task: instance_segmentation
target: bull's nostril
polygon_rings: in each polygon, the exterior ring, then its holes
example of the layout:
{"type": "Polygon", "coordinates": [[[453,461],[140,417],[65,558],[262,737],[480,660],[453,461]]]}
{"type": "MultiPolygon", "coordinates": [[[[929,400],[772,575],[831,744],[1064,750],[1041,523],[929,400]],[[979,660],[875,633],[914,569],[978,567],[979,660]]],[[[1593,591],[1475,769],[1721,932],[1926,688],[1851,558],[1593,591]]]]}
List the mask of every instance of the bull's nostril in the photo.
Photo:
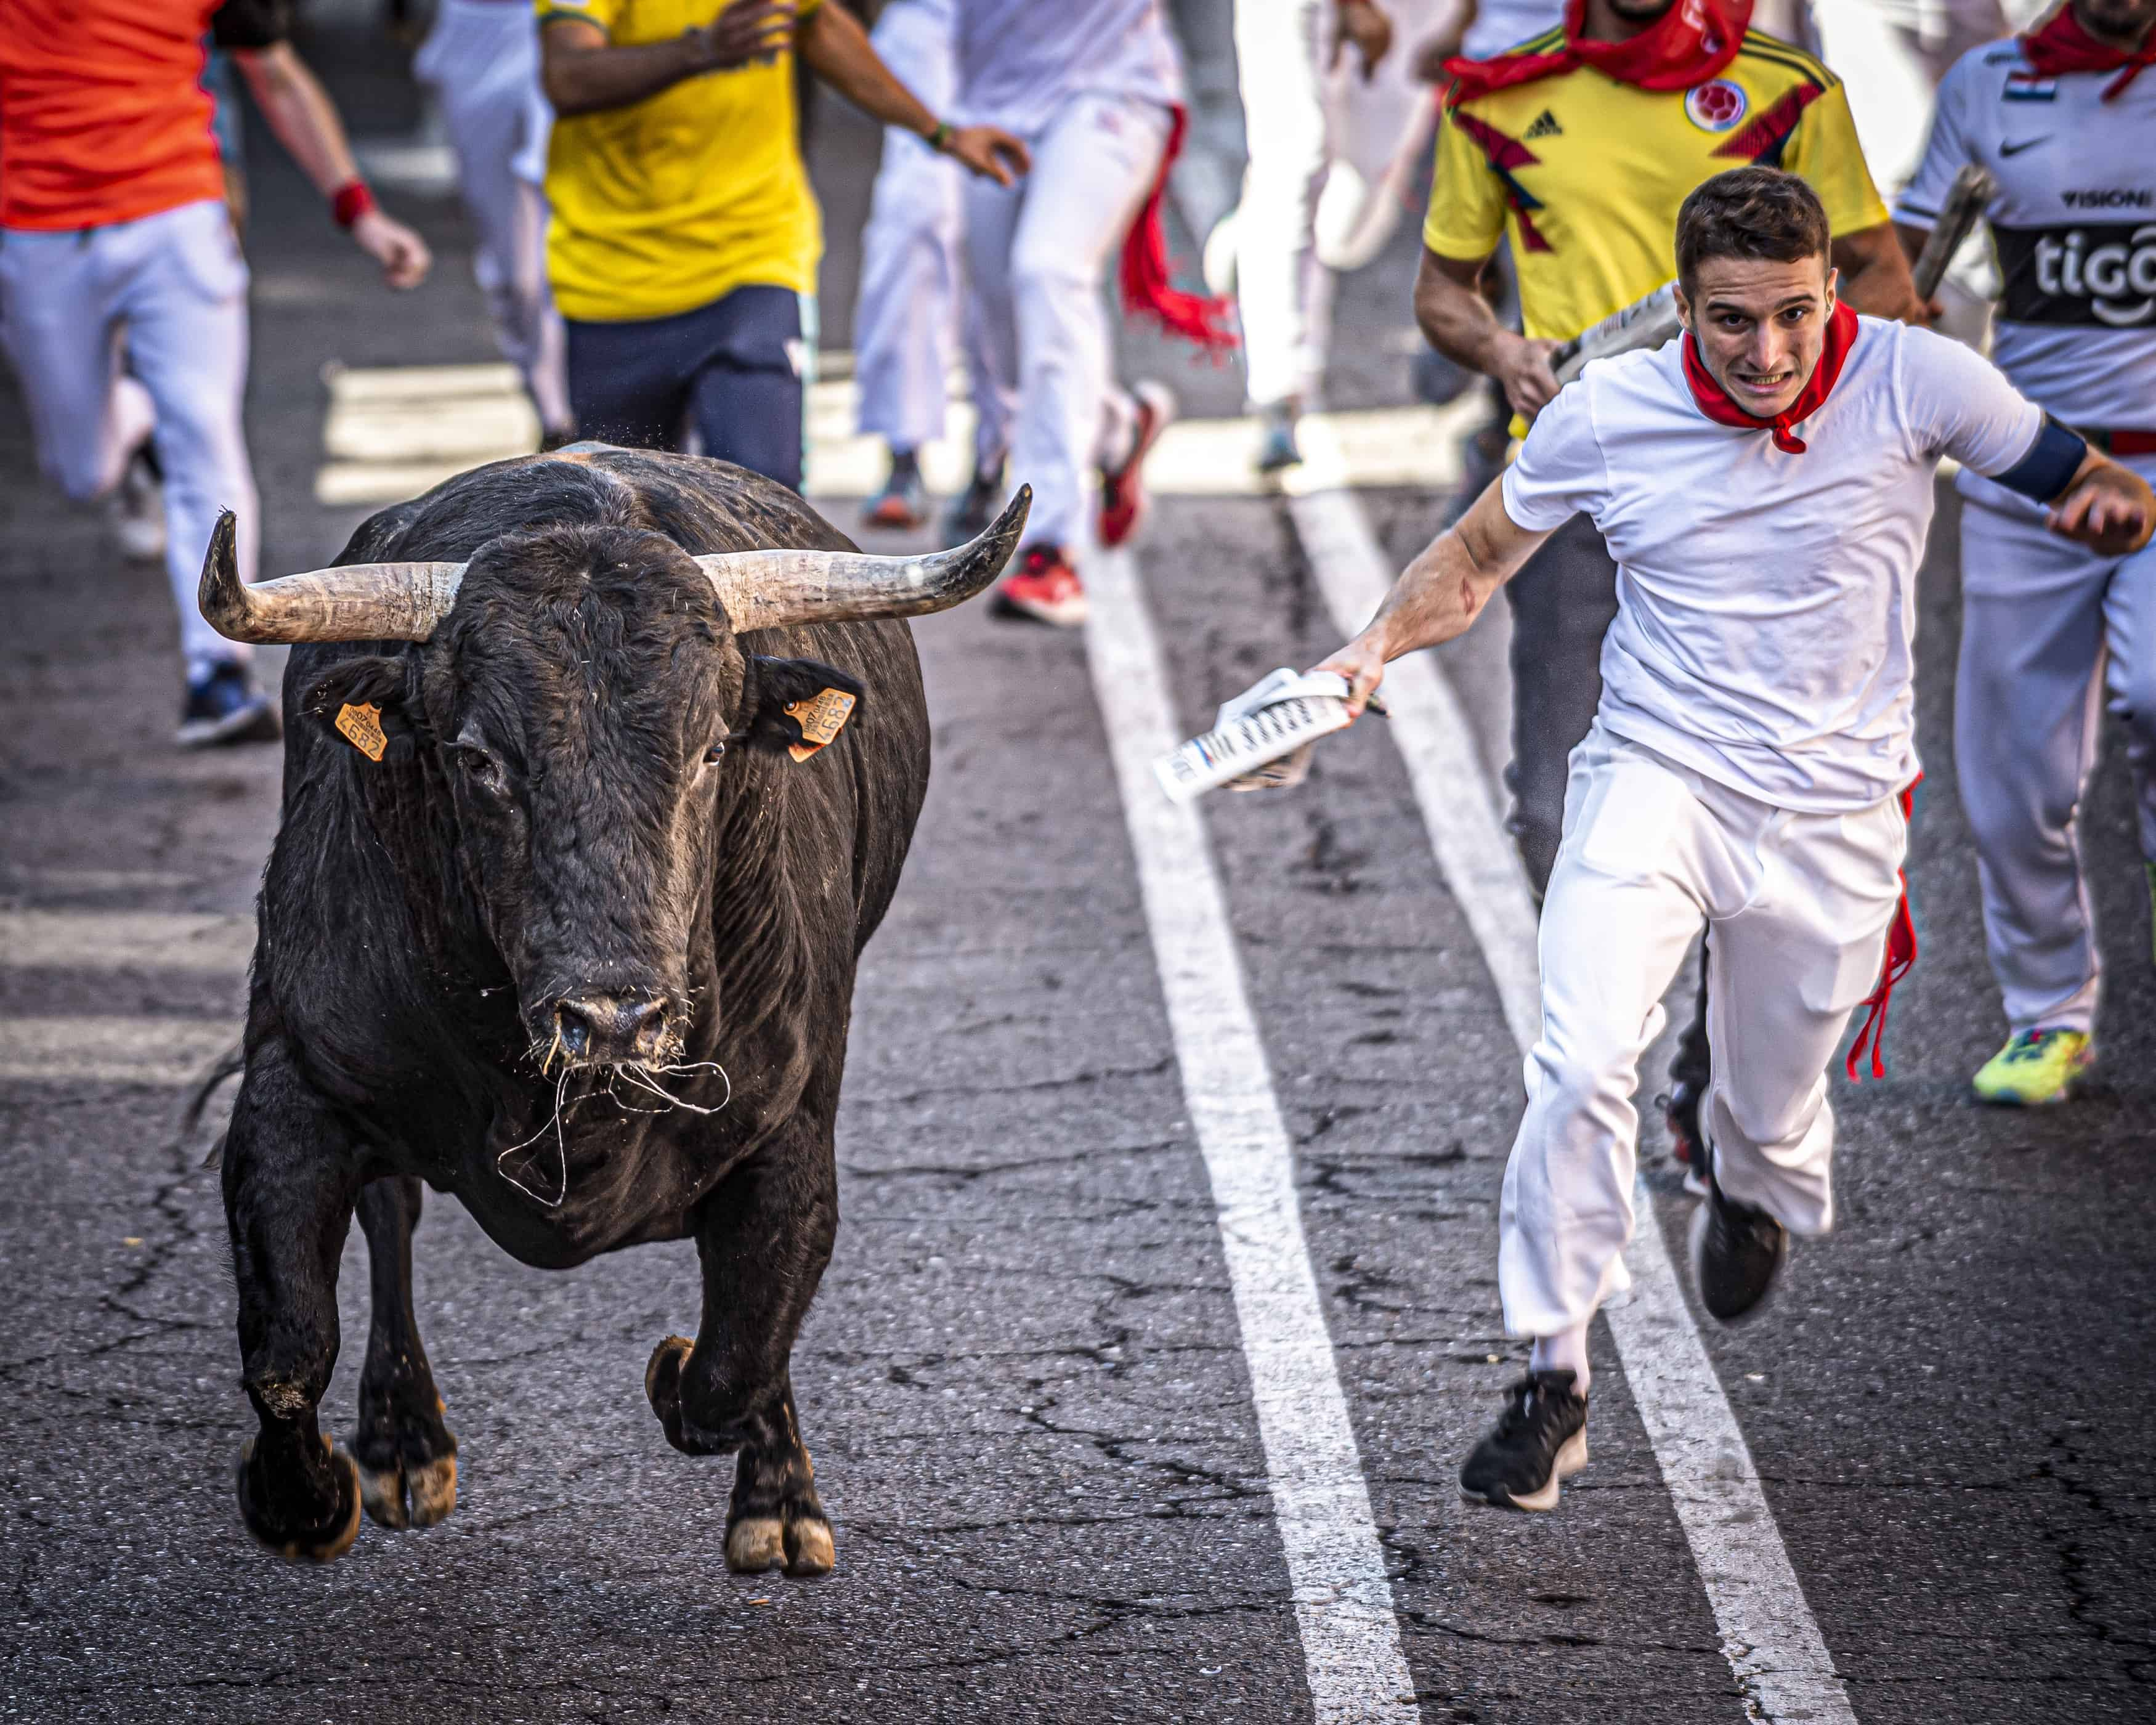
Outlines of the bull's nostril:
{"type": "Polygon", "coordinates": [[[577,994],[563,998],[556,1006],[555,1017],[562,1043],[573,1058],[605,1063],[649,1059],[660,1048],[665,1035],[665,1001],[649,996],[623,997],[596,994],[577,994]]]}

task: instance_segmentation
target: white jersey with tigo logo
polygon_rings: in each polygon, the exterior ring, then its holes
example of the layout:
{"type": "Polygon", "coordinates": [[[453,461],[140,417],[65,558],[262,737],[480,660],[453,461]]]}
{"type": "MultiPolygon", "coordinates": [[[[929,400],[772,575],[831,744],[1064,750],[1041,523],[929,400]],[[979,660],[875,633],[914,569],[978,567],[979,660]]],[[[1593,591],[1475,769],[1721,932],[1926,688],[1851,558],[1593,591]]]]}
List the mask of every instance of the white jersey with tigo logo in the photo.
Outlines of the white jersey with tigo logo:
{"type": "Polygon", "coordinates": [[[1993,356],[2018,388],[2064,421],[2088,429],[2156,430],[2156,73],[2144,73],[2112,100],[2102,100],[2117,71],[2038,76],[2014,41],[1971,50],[1943,80],[1930,142],[1917,175],[1897,204],[1897,218],[1915,225],[1933,225],[1960,167],[1977,162],[1993,173],[1999,190],[1987,211],[2005,281],[1993,356]]]}
{"type": "Polygon", "coordinates": [[[1856,811],[1898,792],[1916,777],[1912,696],[1915,579],[1933,511],[1935,465],[1943,454],[1988,475],[2008,472],[2032,450],[2042,415],[1983,357],[1928,331],[1865,317],[1828,399],[1796,429],[1809,449],[1795,454],[1775,448],[1767,431],[1722,426],[1701,413],[1682,372],[1681,341],[1593,363],[1537,418],[1502,486],[1507,514],[1524,530],[1549,531],[1581,511],[1591,516],[1617,562],[1619,608],[1603,647],[1601,724],[1717,782],[1778,807],[1814,814],[1856,811]]]}
{"type": "Polygon", "coordinates": [[[1036,135],[1065,99],[1081,93],[1136,99],[1174,107],[1184,100],[1181,62],[1158,0],[957,0],[957,52],[959,80],[958,111],[964,123],[1000,126],[1028,137],[1036,135]]]}

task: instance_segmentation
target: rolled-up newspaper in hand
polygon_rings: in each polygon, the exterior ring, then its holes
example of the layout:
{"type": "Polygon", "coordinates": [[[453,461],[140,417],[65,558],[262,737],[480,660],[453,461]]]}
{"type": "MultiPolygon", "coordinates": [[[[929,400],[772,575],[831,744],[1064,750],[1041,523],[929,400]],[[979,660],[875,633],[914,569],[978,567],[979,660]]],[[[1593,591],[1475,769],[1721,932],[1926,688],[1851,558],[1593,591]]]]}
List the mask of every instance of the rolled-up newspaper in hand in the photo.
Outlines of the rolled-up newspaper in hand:
{"type": "Polygon", "coordinates": [[[1575,379],[1590,361],[1642,348],[1658,348],[1679,333],[1682,326],[1676,303],[1676,284],[1672,280],[1608,316],[1557,349],[1551,356],[1552,370],[1561,387],[1575,379]]]}
{"type": "MultiPolygon", "coordinates": [[[[1220,786],[1237,791],[1291,788],[1306,776],[1314,741],[1351,725],[1346,680],[1332,673],[1303,674],[1282,667],[1219,707],[1214,729],[1155,761],[1155,773],[1169,799],[1183,803],[1220,786]]],[[[1373,697],[1371,710],[1383,712],[1383,704],[1373,697]]]]}

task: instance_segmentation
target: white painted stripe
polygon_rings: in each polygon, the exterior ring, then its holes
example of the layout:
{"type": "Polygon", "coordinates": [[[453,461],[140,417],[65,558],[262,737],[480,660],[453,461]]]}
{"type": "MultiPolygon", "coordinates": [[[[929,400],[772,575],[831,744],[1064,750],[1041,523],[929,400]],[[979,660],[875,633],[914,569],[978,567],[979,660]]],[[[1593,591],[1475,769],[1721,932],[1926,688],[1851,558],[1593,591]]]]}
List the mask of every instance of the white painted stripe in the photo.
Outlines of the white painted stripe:
{"type": "Polygon", "coordinates": [[[1360,1462],[1302,1233],[1290,1148],[1259,1032],[1245,992],[1224,896],[1199,810],[1169,803],[1158,789],[1151,763],[1180,740],[1154,633],[1128,553],[1114,552],[1089,564],[1087,649],[1097,698],[1106,721],[1187,1101],[1211,1182],[1315,1709],[1319,1725],[1354,1725],[1419,1717],[1360,1462]]]}
{"type": "Polygon", "coordinates": [[[193,1082],[214,1059],[238,1041],[242,1027],[238,1020],[119,1016],[0,1017],[0,1081],[182,1086],[193,1082]]]}
{"type": "Polygon", "coordinates": [[[0,911],[0,967],[54,968],[79,973],[172,971],[213,973],[244,973],[254,945],[255,920],[252,913],[185,913],[28,911],[0,911]]]}
{"type": "MultiPolygon", "coordinates": [[[[1854,1715],[1772,1516],[1751,1454],[1680,1290],[1652,1194],[1642,1181],[1635,1188],[1636,1234],[1627,1258],[1635,1281],[1630,1302],[1606,1308],[1627,1378],[1694,1558],[1750,1717],[1854,1725],[1854,1715]]],[[[1525,1055],[1540,1030],[1535,914],[1527,881],[1496,814],[1495,796],[1458,707],[1435,661],[1425,655],[1395,664],[1386,676],[1392,733],[1403,754],[1441,867],[1481,947],[1516,1040],[1525,1055]]],[[[1344,491],[1310,490],[1289,504],[1333,619],[1343,634],[1361,629],[1394,578],[1353,496],[1344,491]]],[[[1332,459],[1321,429],[1303,448],[1313,465],[1332,459]]]]}

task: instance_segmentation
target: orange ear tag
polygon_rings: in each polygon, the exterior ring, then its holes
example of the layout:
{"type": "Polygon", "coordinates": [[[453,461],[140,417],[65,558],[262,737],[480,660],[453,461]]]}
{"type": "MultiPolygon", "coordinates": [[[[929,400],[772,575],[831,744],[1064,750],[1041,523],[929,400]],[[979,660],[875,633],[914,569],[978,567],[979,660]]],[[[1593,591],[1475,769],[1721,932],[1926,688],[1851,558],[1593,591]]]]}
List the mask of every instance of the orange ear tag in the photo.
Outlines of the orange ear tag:
{"type": "Polygon", "coordinates": [[[380,723],[380,708],[371,703],[357,706],[347,704],[341,706],[334,722],[336,729],[370,760],[378,762],[385,752],[387,738],[380,723]]]}
{"type": "Polygon", "coordinates": [[[855,696],[828,686],[813,699],[788,704],[783,710],[798,724],[805,742],[788,746],[788,752],[796,762],[803,762],[830,742],[845,725],[857,701],[855,696]]]}

